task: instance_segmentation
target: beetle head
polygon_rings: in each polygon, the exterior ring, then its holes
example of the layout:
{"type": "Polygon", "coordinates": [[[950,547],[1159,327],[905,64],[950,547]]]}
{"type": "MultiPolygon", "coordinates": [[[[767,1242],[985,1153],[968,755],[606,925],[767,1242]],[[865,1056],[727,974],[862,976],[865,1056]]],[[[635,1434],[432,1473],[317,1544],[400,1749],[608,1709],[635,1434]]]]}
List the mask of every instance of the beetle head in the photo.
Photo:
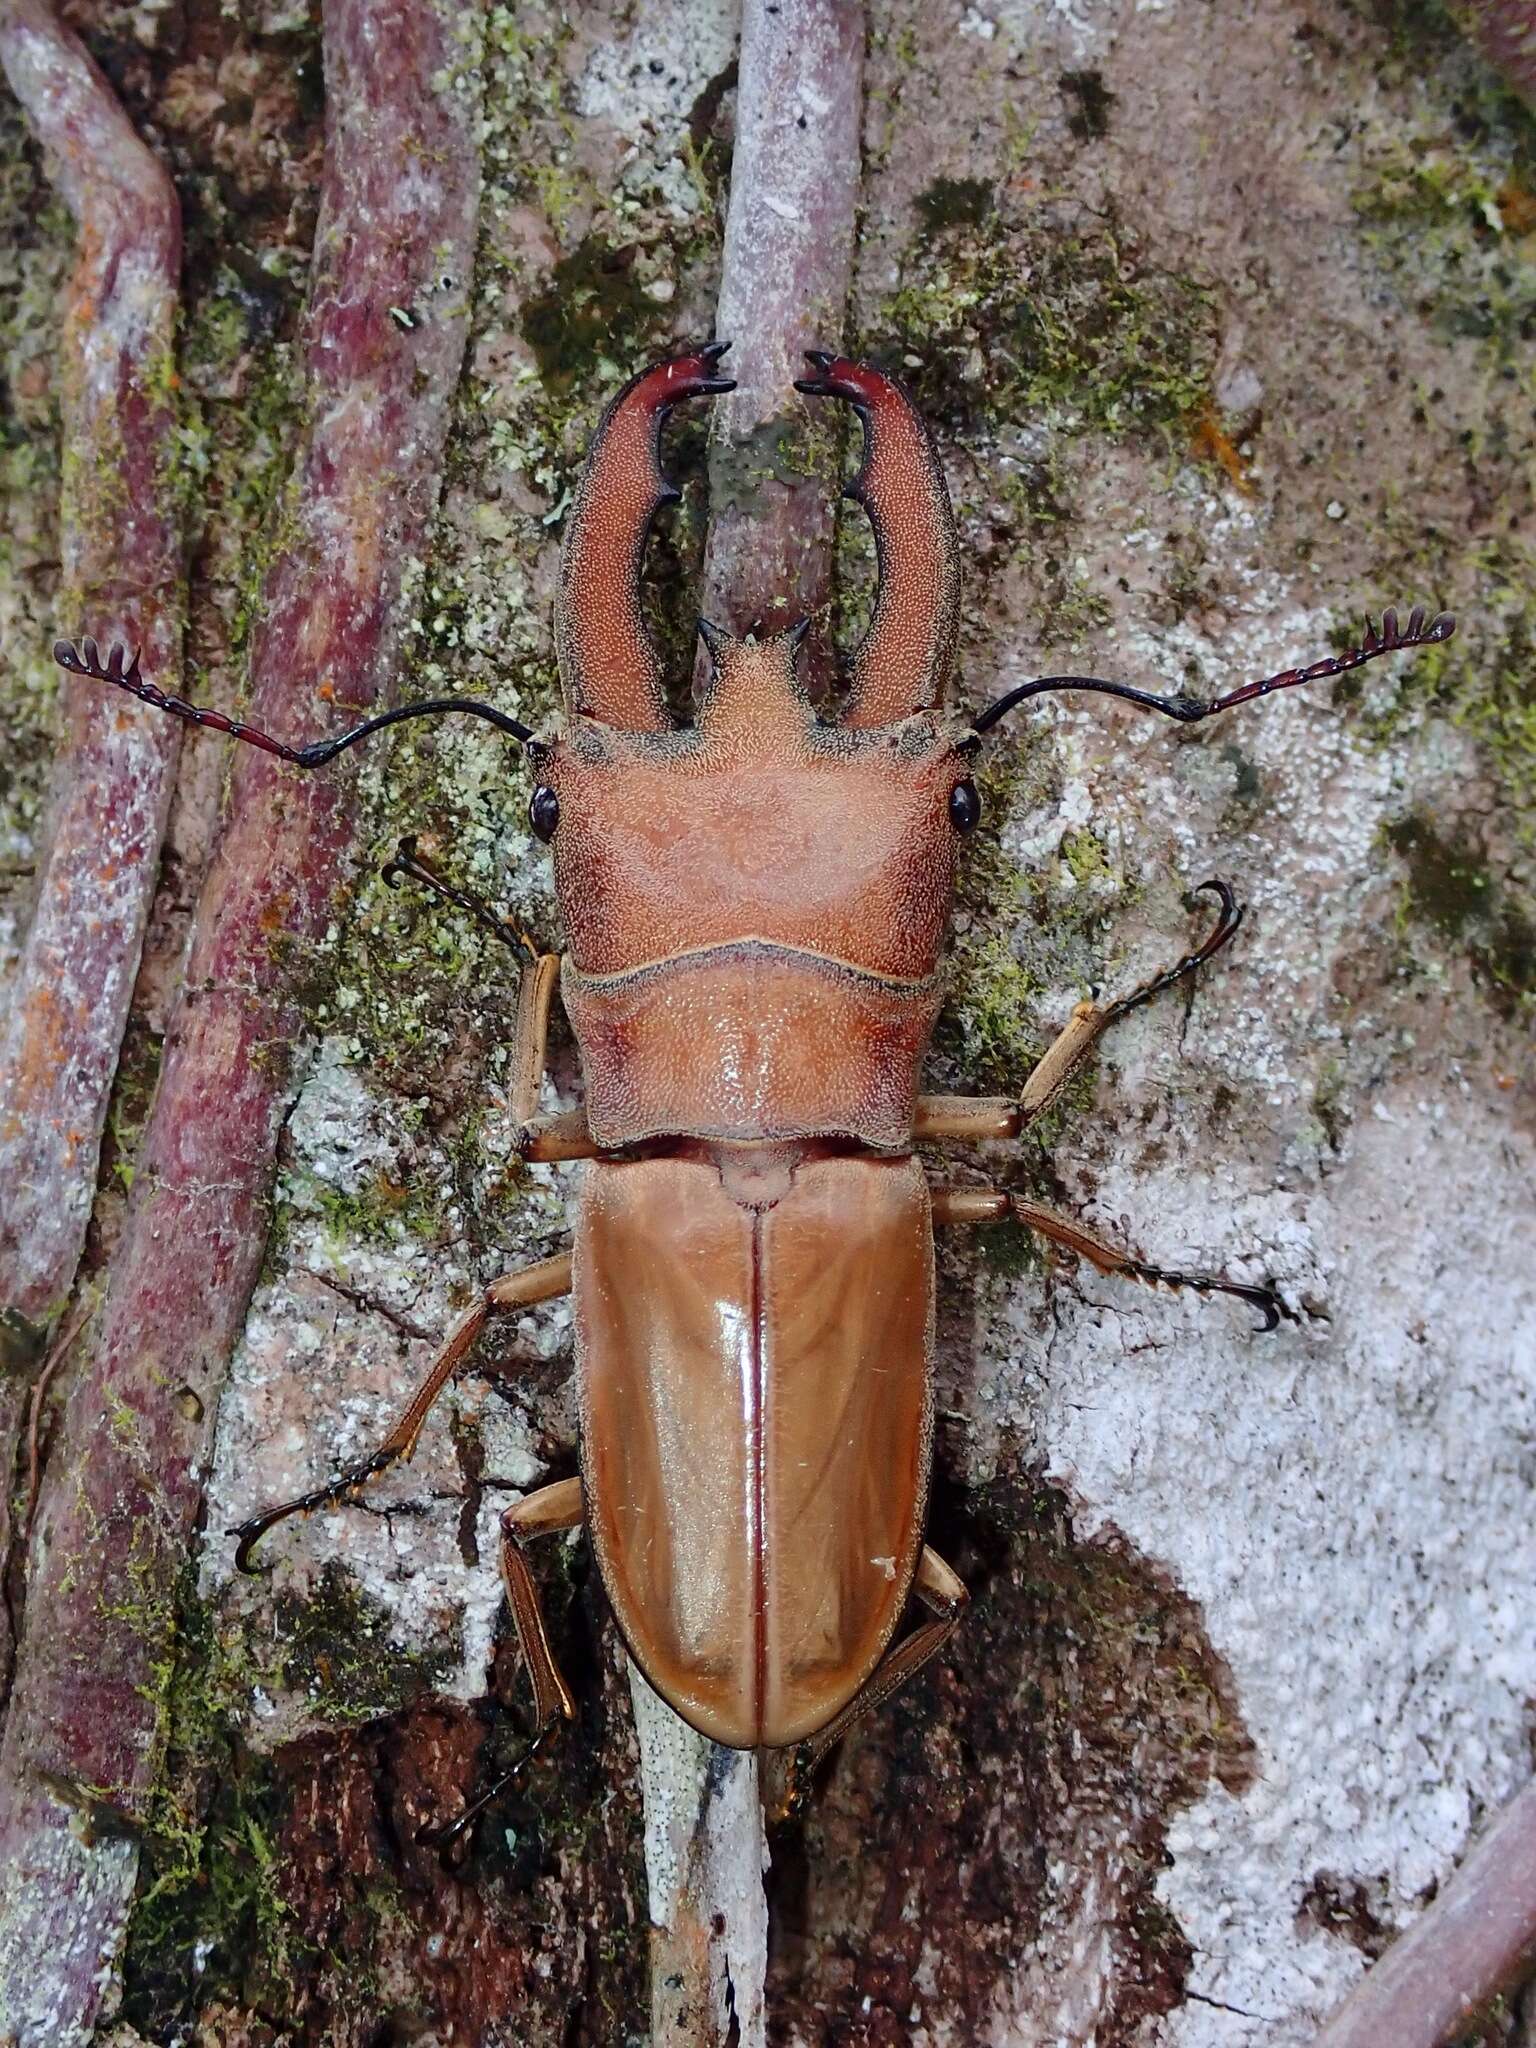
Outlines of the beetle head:
{"type": "Polygon", "coordinates": [[[951,816],[951,795],[970,775],[948,722],[937,711],[919,711],[882,728],[857,728],[821,722],[794,674],[799,630],[764,640],[708,636],[715,672],[695,726],[640,734],[577,717],[543,764],[540,784],[559,805],[553,836],[556,881],[573,958],[588,973],[610,974],[694,949],[752,939],[826,955],[874,973],[911,979],[931,975],[942,942],[958,829],[951,816]]]}
{"type": "Polygon", "coordinates": [[[604,416],[573,511],[562,561],[557,628],[568,714],[564,735],[540,756],[532,819],[554,848],[556,880],[573,959],[586,974],[615,973],[705,947],[751,940],[813,952],[886,977],[929,977],[943,939],[957,838],[975,820],[967,754],[941,708],[955,632],[958,586],[954,529],[942,476],[920,419],[903,394],[875,371],[818,353],[802,391],[853,403],[865,426],[864,463],[851,488],[874,520],[881,581],[870,630],[852,662],[849,695],[836,719],[821,718],[795,673],[803,627],[759,640],[700,626],[713,669],[694,724],[678,727],[667,713],[655,655],[640,619],[638,573],[647,526],[667,492],[656,449],[661,418],[680,398],[723,388],[715,345],[638,377],[604,416]]]}

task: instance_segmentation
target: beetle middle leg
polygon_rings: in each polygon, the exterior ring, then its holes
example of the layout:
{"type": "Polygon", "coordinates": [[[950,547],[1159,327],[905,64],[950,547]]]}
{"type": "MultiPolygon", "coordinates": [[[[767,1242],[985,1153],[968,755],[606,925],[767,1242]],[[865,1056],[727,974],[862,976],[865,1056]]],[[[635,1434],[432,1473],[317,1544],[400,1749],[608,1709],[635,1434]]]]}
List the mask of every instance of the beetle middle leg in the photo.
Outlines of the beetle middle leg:
{"type": "Polygon", "coordinates": [[[411,1459],[428,1413],[458,1369],[490,1317],[569,1294],[572,1283],[572,1258],[567,1252],[497,1280],[453,1330],[428,1373],[390,1433],[371,1455],[350,1465],[323,1486],[257,1514],[238,1527],[235,1566],[244,1573],[258,1569],[250,1562],[255,1545],[272,1527],[291,1516],[336,1506],[357,1497],[369,1482],[397,1463],[411,1459]]]}
{"type": "Polygon", "coordinates": [[[1220,912],[1211,932],[1196,949],[1125,996],[1107,1004],[1085,1001],[1078,1004],[1067,1024],[1038,1061],[1018,1098],[921,1096],[916,1106],[913,1135],[919,1140],[948,1138],[975,1141],[1016,1137],[1051,1109],[1105,1028],[1194,973],[1234,938],[1244,915],[1228,884],[1216,878],[1199,886],[1219,897],[1220,912]]]}
{"type": "Polygon", "coordinates": [[[1144,1260],[1076,1219],[1013,1192],[983,1187],[936,1187],[930,1192],[934,1225],[994,1221],[1010,1215],[1019,1223],[1084,1258],[1105,1274],[1133,1279],[1146,1284],[1207,1293],[1221,1292],[1250,1303],[1264,1318],[1261,1329],[1266,1332],[1277,1327],[1283,1309],[1279,1298],[1272,1289],[1229,1280],[1208,1273],[1163,1268],[1144,1260]]]}

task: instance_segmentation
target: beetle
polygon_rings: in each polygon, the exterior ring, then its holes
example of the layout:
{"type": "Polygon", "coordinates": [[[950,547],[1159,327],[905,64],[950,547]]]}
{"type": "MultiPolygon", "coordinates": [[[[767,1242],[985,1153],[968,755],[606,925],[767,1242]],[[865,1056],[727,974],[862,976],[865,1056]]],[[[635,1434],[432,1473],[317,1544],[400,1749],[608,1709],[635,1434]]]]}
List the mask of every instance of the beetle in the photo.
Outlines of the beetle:
{"type": "MultiPolygon", "coordinates": [[[[284,1517],[343,1502],[414,1449],[427,1414],[490,1318],[568,1293],[573,1296],[581,1472],[531,1493],[502,1516],[502,1572],[532,1690],[537,1742],[577,1708],[548,1641],[525,1548],[536,1536],[585,1526],[625,1645],[653,1687],[698,1732],[726,1746],[792,1753],[796,1787],[855,1719],[884,1701],[944,1645],[969,1597],[956,1572],[923,1541],[933,1428],[934,1226],[1009,1216],[1111,1275],[1240,1298],[1273,1329],[1282,1309],[1273,1290],[1212,1274],[1155,1267],[1081,1223],[1004,1189],[931,1187],[915,1148],[921,1141],[1014,1139],[1051,1106],[1106,1027],[1208,963],[1235,935],[1243,913],[1221,880],[1212,928],[1187,956],[1116,1001],[1083,1001],[1012,1099],[923,1095],[919,1072],[943,998],[942,961],[957,860],[981,813],[973,757],[1006,713],[1046,691],[1094,691],[1186,722],[1452,634],[1452,618],[1387,612],[1355,648],[1203,700],[1075,674],[1032,679],[973,716],[946,707],[960,604],[959,544],[944,476],[924,422],[900,386],[870,365],[812,350],[801,393],[852,407],[862,425],[862,463],[849,489],[872,520],[880,579],[872,617],[839,702],[813,703],[795,671],[803,628],[741,639],[701,622],[711,673],[692,722],[674,720],[639,605],[642,556],[653,515],[672,492],[660,465],[661,428],[678,403],[732,389],[714,342],[639,373],[609,406],[595,434],[562,545],[555,624],[565,715],[549,737],[476,700],[446,698],[395,708],[336,738],[299,748],[158,690],[120,650],[59,642],[60,663],[311,769],[401,719],[460,711],[489,720],[523,744],[534,778],[529,825],[551,847],[566,953],[537,953],[519,988],[510,1094],[524,1159],[585,1162],[570,1252],[496,1281],[452,1332],[418,1392],[377,1451],[304,1496],[267,1509],[237,1531],[238,1566],[284,1517]],[[535,1115],[557,989],[579,1049],[586,1100],[576,1113],[535,1115]],[[897,1634],[912,1595],[928,1618],[897,1634]]],[[[450,885],[407,839],[389,868],[506,927],[450,885]]]]}

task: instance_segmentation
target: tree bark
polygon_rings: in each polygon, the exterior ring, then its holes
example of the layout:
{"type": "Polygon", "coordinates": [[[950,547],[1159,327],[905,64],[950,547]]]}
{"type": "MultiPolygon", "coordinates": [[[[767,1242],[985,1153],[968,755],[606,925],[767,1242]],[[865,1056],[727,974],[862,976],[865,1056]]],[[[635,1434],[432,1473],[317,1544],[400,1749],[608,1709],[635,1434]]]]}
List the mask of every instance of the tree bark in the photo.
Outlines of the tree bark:
{"type": "MultiPolygon", "coordinates": [[[[1326,1],[871,8],[848,338],[914,390],[947,468],[967,585],[956,700],[968,709],[1032,674],[1073,671],[1210,695],[1355,633],[1365,612],[1420,599],[1458,613],[1450,647],[1183,730],[1095,698],[1045,697],[999,730],[978,769],[986,815],[968,844],[935,1089],[1016,1090],[1034,1053],[1093,987],[1113,994],[1188,950],[1185,890],[1213,872],[1248,906],[1235,944],[1184,992],[1127,1018],[1038,1143],[934,1155],[945,1181],[987,1180],[1078,1213],[1152,1259],[1280,1288],[1288,1315],[1256,1337],[1240,1309],[1049,1264],[1011,1225],[945,1235],[932,1538],[974,1595],[933,1669],[832,1758],[807,1820],[773,1840],[763,2034],[771,2044],[1295,2048],[1445,1894],[1485,1815],[1528,1781],[1534,1181],[1528,120],[1470,42],[1429,9],[1326,1]]],[[[279,1170],[228,1260],[253,1297],[158,1324],[170,1386],[190,1344],[233,1347],[205,1480],[187,1457],[154,1479],[175,1496],[170,1550],[201,1503],[203,1534],[174,1598],[174,1659],[133,1832],[78,1859],[136,1896],[121,1956],[121,2014],[141,2039],[365,2048],[413,2028],[458,2048],[643,2039],[657,1989],[628,1672],[579,1540],[539,1559],[552,1628],[583,1708],[448,1863],[423,1841],[520,1753],[525,1709],[493,1565],[496,1516],[510,1496],[573,1469],[567,1312],[533,1312],[480,1353],[415,1459],[350,1506],[274,1534],[270,1579],[231,1574],[232,1527],[256,1508],[318,1481],[382,1436],[440,1332],[494,1274],[564,1241],[567,1181],[507,1163],[505,949],[376,873],[404,830],[435,835],[440,864],[554,942],[544,854],[525,829],[522,769],[495,736],[415,729],[333,788],[355,807],[356,869],[342,868],[299,965],[285,1044],[315,1044],[264,1129],[279,1170]]],[[[605,399],[639,363],[718,328],[732,151],[763,150],[751,186],[795,174],[751,128],[732,5],[492,10],[479,141],[485,179],[440,511],[400,548],[400,693],[489,695],[534,726],[556,714],[549,614],[563,506],[605,399]]],[[[284,472],[304,427],[290,393],[313,219],[305,212],[320,112],[314,22],[105,4],[70,14],[182,192],[189,260],[181,421],[193,457],[191,614],[198,660],[230,667],[269,565],[257,561],[250,481],[284,472]]],[[[0,341],[36,473],[0,467],[12,530],[45,536],[57,482],[46,459],[59,227],[18,124],[0,130],[17,272],[0,271],[0,341]]],[[[648,561],[681,696],[706,562],[706,484],[725,532],[735,451],[680,415],[668,433],[684,502],[658,525],[648,561]]],[[[112,1155],[135,1175],[125,1236],[125,1175],[102,1185],[92,1238],[134,1272],[163,1170],[159,1115],[112,1155]]],[[[413,349],[471,271],[402,225],[409,266],[372,303],[413,349]]],[[[34,862],[44,766],[30,691],[7,689],[16,780],[0,796],[6,862],[34,862]]],[[[104,1324],[55,1385],[71,1402],[48,1457],[44,1532],[63,1522],[103,1362],[104,1324]]],[[[17,628],[46,645],[56,573],[44,538],[0,559],[7,655],[17,628]]],[[[26,1612],[95,1643],[139,1632],[135,1598],[39,1591],[26,1612]]],[[[833,535],[831,617],[845,638],[869,594],[860,514],[833,535]]],[[[824,610],[821,584],[766,550],[750,603],[824,610]]],[[[786,392],[739,423],[761,497],[790,503],[794,462],[751,457],[786,392]]],[[[750,343],[788,355],[793,266],[750,343]]],[[[694,1886],[751,1902],[752,1855],[737,1853],[694,1886]]],[[[47,1754],[75,1774],[96,1754],[70,1713],[47,1754]]],[[[557,1037],[548,1108],[579,1095],[570,1044],[557,1037]]],[[[216,1225],[223,1193],[178,1211],[183,1235],[216,1225]]],[[[254,908],[267,841],[243,842],[254,908]]]]}
{"type": "MultiPolygon", "coordinates": [[[[0,2007],[17,2021],[21,2048],[88,2039],[123,1931],[123,1843],[90,1849],[70,1827],[75,1811],[116,1830],[146,1827],[163,1765],[177,1584],[198,1513],[223,1379],[265,1249],[277,1139],[292,1098],[305,1028],[295,986],[316,964],[352,862],[357,811],[351,771],[306,784],[250,749],[233,764],[229,805],[199,910],[185,986],[142,1147],[124,1235],[86,1368],[76,1375],[40,1501],[23,1636],[0,1754],[0,2007]]],[[[311,422],[292,489],[291,531],[263,588],[249,722],[307,738],[366,714],[386,686],[400,631],[400,557],[421,535],[435,500],[444,425],[464,346],[450,303],[406,338],[388,313],[418,287],[417,238],[464,277],[472,261],[478,178],[473,92],[448,82],[469,18],[423,5],[380,11],[334,0],[326,16],[328,147],[305,336],[311,422]]]]}

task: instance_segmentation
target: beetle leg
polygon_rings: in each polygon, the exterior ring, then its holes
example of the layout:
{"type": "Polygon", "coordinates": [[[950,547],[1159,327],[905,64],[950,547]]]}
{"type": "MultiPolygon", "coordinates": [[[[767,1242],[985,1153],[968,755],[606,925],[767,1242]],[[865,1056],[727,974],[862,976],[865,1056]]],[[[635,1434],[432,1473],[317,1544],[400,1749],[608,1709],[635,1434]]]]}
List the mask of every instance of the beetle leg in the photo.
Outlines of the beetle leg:
{"type": "Polygon", "coordinates": [[[252,1517],[237,1528],[236,1568],[243,1573],[256,1571],[250,1559],[255,1545],[276,1524],[295,1514],[306,1514],[356,1498],[374,1477],[412,1456],[429,1411],[457,1371],[489,1317],[568,1294],[572,1283],[571,1256],[567,1252],[495,1281],[474,1308],[454,1328],[422,1384],[385,1440],[371,1455],[351,1465],[322,1486],[252,1517]]]}
{"type": "Polygon", "coordinates": [[[1012,1099],[999,1097],[920,1096],[915,1106],[913,1136],[917,1139],[953,1139],[977,1142],[1018,1137],[1022,1125],[1020,1104],[1012,1099]]]}
{"type": "Polygon", "coordinates": [[[494,911],[485,901],[450,884],[421,850],[416,834],[402,838],[391,861],[383,869],[383,880],[392,887],[404,875],[466,912],[501,941],[527,957],[520,978],[512,1041],[509,1105],[521,1132],[534,1126],[540,1086],[546,1066],[549,1023],[560,974],[560,956],[541,951],[527,934],[494,911]]]}
{"type": "Polygon", "coordinates": [[[508,1509],[501,1518],[503,1578],[534,1696],[537,1732],[514,1764],[445,1825],[420,1832],[416,1840],[442,1849],[457,1840],[482,1812],[497,1801],[551,1734],[556,1719],[575,1720],[576,1704],[550,1650],[537,1590],[523,1554],[523,1545],[531,1538],[577,1528],[584,1521],[580,1478],[571,1478],[542,1487],[508,1509]]]}
{"type": "Polygon", "coordinates": [[[1091,1262],[1101,1273],[1174,1288],[1189,1288],[1200,1293],[1223,1292],[1249,1302],[1263,1315],[1262,1331],[1275,1329],[1283,1312],[1281,1301],[1272,1289],[1227,1280],[1213,1275],[1160,1268],[1109,1241],[1085,1224],[1013,1192],[983,1187],[939,1187],[929,1191],[934,1225],[996,1221],[1011,1214],[1019,1223],[1091,1262]]]}
{"type": "Polygon", "coordinates": [[[1209,1274],[1160,1268],[1117,1246],[1077,1220],[1015,1194],[1009,1194],[1009,1209],[1019,1223],[1088,1260],[1102,1273],[1133,1279],[1150,1285],[1193,1290],[1202,1294],[1219,1291],[1250,1303],[1263,1317],[1260,1330],[1266,1332],[1278,1326],[1282,1311],[1281,1299],[1272,1289],[1228,1280],[1209,1274]]]}
{"type": "Polygon", "coordinates": [[[615,1156],[595,1141],[590,1132],[585,1110],[578,1108],[527,1121],[521,1126],[517,1141],[517,1149],[521,1158],[530,1163],[557,1163],[601,1157],[615,1156]]]}
{"type": "Polygon", "coordinates": [[[785,1818],[802,1807],[817,1769],[829,1750],[857,1720],[881,1706],[935,1656],[957,1627],[969,1602],[969,1593],[957,1574],[932,1548],[924,1544],[913,1584],[914,1593],[936,1618],[918,1627],[890,1650],[865,1685],[829,1725],[796,1749],[789,1767],[778,1818],[785,1818]]]}
{"type": "Polygon", "coordinates": [[[536,1718],[541,1730],[557,1716],[571,1721],[576,1715],[575,1701],[555,1661],[549,1645],[538,1594],[524,1554],[524,1545],[533,1537],[566,1531],[580,1526],[584,1518],[580,1478],[572,1478],[543,1487],[508,1509],[502,1517],[502,1574],[534,1696],[536,1718]]]}
{"type": "Polygon", "coordinates": [[[1208,891],[1219,897],[1219,915],[1205,941],[1170,968],[1150,978],[1127,995],[1107,1004],[1082,1001],[1030,1074],[1016,1103],[1004,1098],[920,1097],[916,1106],[913,1130],[915,1138],[956,1138],[974,1141],[1017,1136],[1044,1115],[1056,1102],[1098,1038],[1108,1026],[1198,970],[1235,936],[1244,915],[1228,883],[1214,878],[1200,885],[1198,893],[1208,891]]]}

